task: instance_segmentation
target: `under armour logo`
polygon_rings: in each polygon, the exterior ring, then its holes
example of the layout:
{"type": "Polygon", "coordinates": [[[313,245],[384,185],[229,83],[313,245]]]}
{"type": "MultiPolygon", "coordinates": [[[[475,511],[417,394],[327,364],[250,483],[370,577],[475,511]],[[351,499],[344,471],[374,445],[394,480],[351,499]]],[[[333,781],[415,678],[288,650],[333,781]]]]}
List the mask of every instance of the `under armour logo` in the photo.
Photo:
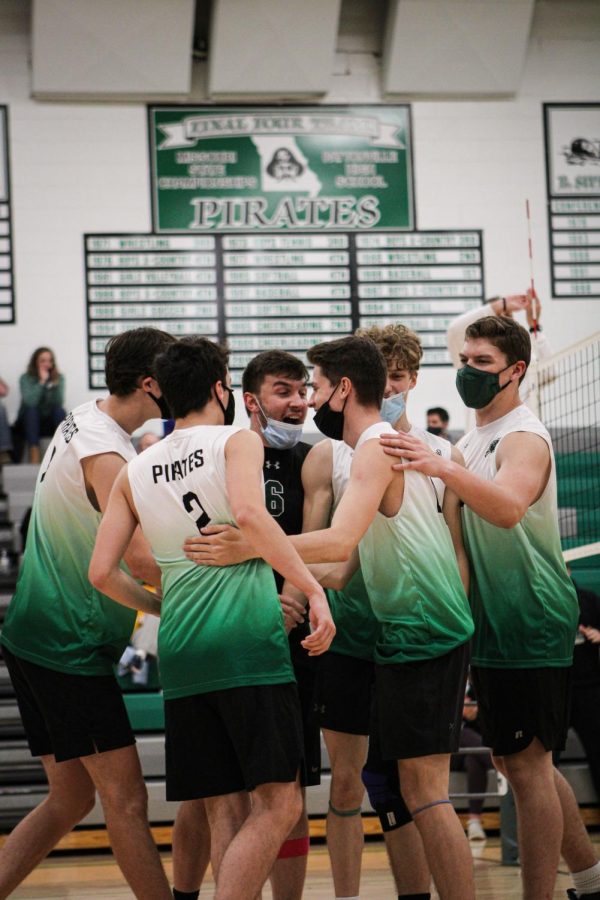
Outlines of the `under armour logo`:
{"type": "Polygon", "coordinates": [[[515,739],[523,738],[523,731],[520,730],[515,732],[515,739]]]}
{"type": "Polygon", "coordinates": [[[436,454],[440,456],[442,455],[442,452],[438,447],[435,451],[436,454]]]}
{"type": "Polygon", "coordinates": [[[267,460],[265,463],[265,468],[269,469],[272,467],[276,469],[277,470],[279,470],[280,466],[280,462],[278,461],[270,462],[272,461],[267,460]]]}

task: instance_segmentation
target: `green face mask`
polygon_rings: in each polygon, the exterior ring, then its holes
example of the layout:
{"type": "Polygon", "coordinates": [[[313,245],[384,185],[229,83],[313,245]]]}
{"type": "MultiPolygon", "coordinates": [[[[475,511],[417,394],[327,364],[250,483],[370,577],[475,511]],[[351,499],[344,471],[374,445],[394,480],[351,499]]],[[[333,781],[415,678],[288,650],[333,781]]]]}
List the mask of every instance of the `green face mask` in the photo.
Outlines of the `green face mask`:
{"type": "Polygon", "coordinates": [[[497,373],[489,372],[465,365],[456,372],[456,386],[459,394],[465,405],[470,408],[479,409],[486,407],[500,391],[507,387],[510,381],[501,386],[499,382],[499,375],[514,364],[510,364],[497,373]]]}

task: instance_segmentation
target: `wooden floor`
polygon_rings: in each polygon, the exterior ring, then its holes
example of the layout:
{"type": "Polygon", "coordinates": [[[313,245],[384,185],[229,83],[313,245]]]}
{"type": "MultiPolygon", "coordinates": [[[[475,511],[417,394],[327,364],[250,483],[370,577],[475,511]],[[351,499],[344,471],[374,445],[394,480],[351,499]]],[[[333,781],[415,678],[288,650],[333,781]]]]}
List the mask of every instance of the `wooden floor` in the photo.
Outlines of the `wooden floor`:
{"type": "MultiPolygon", "coordinates": [[[[55,856],[43,863],[11,896],[15,900],[102,900],[131,900],[133,895],[124,884],[123,879],[112,857],[89,854],[84,856],[55,856]]],[[[492,837],[485,845],[474,850],[474,859],[477,897],[489,900],[506,900],[521,896],[519,869],[502,867],[500,863],[499,840],[492,837]]],[[[382,842],[368,844],[365,848],[360,900],[391,900],[396,897],[382,842]]],[[[312,847],[309,858],[309,871],[304,896],[310,900],[333,900],[334,895],[327,852],[324,846],[312,847]]],[[[566,888],[573,885],[564,868],[559,872],[554,897],[564,900],[566,888]]],[[[201,890],[201,898],[213,897],[214,885],[210,877],[201,890]]],[[[169,878],[172,874],[171,853],[164,853],[163,858],[169,878]]],[[[263,893],[263,900],[270,900],[271,892],[267,887],[263,893]]],[[[600,838],[594,837],[595,841],[600,853],[600,838]]]]}

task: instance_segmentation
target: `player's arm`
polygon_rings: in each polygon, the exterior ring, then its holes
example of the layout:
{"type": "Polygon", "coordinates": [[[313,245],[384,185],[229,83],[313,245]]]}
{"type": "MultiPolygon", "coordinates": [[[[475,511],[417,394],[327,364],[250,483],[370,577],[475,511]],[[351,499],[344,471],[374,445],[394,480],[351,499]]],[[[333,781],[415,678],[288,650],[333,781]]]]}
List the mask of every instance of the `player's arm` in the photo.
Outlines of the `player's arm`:
{"type": "Polygon", "coordinates": [[[330,528],[294,536],[291,539],[303,559],[308,563],[331,562],[345,562],[349,561],[353,551],[367,530],[377,512],[386,491],[394,476],[377,440],[369,440],[359,448],[354,457],[348,486],[336,510],[330,528]]]}
{"type": "MultiPolygon", "coordinates": [[[[466,595],[469,596],[470,568],[468,558],[464,547],[459,497],[451,489],[446,488],[444,495],[443,510],[443,515],[450,532],[461,578],[466,595]]],[[[464,467],[465,463],[461,453],[456,447],[452,447],[451,458],[456,464],[464,467]]]]}
{"type": "Polygon", "coordinates": [[[333,449],[330,441],[324,440],[315,445],[308,453],[302,466],[301,475],[304,496],[303,511],[303,522],[302,531],[307,532],[326,528],[330,521],[333,504],[333,490],[332,486],[333,468],[333,449]]]}
{"type": "Polygon", "coordinates": [[[124,555],[138,524],[131,497],[126,467],[123,467],[117,477],[97,533],[96,541],[90,564],[88,576],[93,586],[106,595],[125,606],[156,615],[160,615],[160,600],[153,594],[143,588],[128,574],[120,568],[120,562],[124,555]]]}
{"type": "Polygon", "coordinates": [[[446,460],[436,454],[422,441],[409,434],[383,435],[380,439],[388,455],[400,457],[405,461],[392,465],[396,470],[415,469],[433,477],[439,477],[468,506],[477,514],[492,524],[504,528],[514,528],[521,520],[531,505],[541,496],[549,478],[551,464],[549,447],[541,436],[528,432],[514,432],[503,438],[496,451],[497,474],[493,480],[487,480],[469,471],[452,460],[446,460]]]}
{"type": "Polygon", "coordinates": [[[229,438],[225,447],[226,471],[226,490],[233,515],[243,535],[263,559],[307,597],[310,607],[310,617],[314,632],[301,643],[313,655],[324,652],[328,648],[335,633],[335,628],[323,590],[304,564],[289,540],[265,507],[262,473],[264,450],[259,437],[253,431],[239,431],[229,438]]]}
{"type": "MultiPolygon", "coordinates": [[[[112,488],[121,472],[126,466],[126,461],[118,453],[103,453],[84,458],[82,464],[87,493],[91,503],[103,514],[106,512],[112,488]]],[[[135,528],[129,544],[124,551],[123,558],[133,576],[157,588],[161,586],[161,572],[151,553],[150,547],[139,528],[135,528]]]]}

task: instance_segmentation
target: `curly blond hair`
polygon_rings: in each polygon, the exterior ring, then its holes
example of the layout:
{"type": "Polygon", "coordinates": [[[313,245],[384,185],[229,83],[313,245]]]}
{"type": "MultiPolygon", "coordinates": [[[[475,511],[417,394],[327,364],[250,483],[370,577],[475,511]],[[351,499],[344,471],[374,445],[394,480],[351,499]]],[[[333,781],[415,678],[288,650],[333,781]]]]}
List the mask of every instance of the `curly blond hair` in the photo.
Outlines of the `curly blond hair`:
{"type": "Polygon", "coordinates": [[[384,356],[388,369],[392,367],[399,370],[406,370],[413,373],[418,372],[423,353],[421,342],[416,333],[399,323],[382,326],[372,326],[368,328],[360,328],[355,332],[357,336],[369,338],[376,344],[384,356]]]}

